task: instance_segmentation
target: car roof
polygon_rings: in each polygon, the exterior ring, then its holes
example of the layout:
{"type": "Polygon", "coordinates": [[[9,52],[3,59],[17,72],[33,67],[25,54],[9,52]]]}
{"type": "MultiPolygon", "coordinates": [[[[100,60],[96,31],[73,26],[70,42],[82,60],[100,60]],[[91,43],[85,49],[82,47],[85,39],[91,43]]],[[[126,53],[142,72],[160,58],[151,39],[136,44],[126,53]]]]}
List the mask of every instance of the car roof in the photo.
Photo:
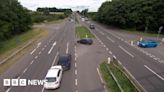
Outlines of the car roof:
{"type": "Polygon", "coordinates": [[[62,67],[58,65],[59,66],[53,66],[49,69],[47,74],[46,77],[57,77],[57,75],[59,71],[62,67]]]}
{"type": "Polygon", "coordinates": [[[148,39],[142,41],[146,42],[158,42],[156,40],[148,39]]]}

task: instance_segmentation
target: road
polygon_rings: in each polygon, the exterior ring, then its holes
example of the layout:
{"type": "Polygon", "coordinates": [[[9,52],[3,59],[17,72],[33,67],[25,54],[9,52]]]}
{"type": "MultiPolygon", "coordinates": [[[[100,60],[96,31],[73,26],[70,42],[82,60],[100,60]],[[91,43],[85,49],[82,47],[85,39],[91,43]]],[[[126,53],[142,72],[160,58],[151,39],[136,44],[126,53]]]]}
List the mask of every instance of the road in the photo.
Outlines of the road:
{"type": "Polygon", "coordinates": [[[102,59],[106,58],[107,55],[101,54],[102,53],[104,53],[104,49],[102,48],[101,44],[97,43],[98,41],[92,46],[84,46],[76,43],[77,38],[75,38],[75,22],[71,22],[66,19],[62,23],[56,24],[50,24],[42,25],[43,27],[47,29],[49,33],[47,38],[40,40],[33,50],[29,52],[16,63],[10,67],[9,68],[9,69],[0,76],[0,92],[104,92],[104,86],[101,81],[100,79],[100,75],[98,74],[97,69],[102,59]],[[3,79],[27,79],[32,80],[36,79],[39,80],[43,80],[45,77],[49,68],[52,66],[57,64],[57,62],[59,55],[66,54],[66,53],[70,53],[72,55],[71,68],[70,70],[63,73],[63,76],[60,88],[59,88],[55,90],[47,90],[41,85],[37,85],[21,87],[19,86],[4,87],[3,84],[3,79]],[[88,56],[87,54],[83,53],[83,55],[78,51],[84,51],[82,50],[86,48],[89,48],[88,52],[89,51],[91,55],[88,56]],[[95,48],[97,49],[96,52],[102,52],[100,53],[96,53],[95,52],[95,48]],[[89,66],[89,64],[93,64],[94,65],[89,66]],[[93,59],[92,60],[93,57],[97,57],[93,59]],[[82,59],[85,58],[87,59],[82,59]]]}
{"type": "MultiPolygon", "coordinates": [[[[147,55],[139,50],[138,47],[132,46],[123,39],[118,36],[113,33],[115,32],[109,31],[112,29],[103,28],[105,27],[101,26],[95,22],[91,22],[94,24],[95,24],[96,28],[95,30],[91,30],[97,37],[99,40],[100,38],[100,42],[105,45],[104,47],[108,48],[111,53],[112,51],[111,55],[115,56],[128,70],[134,77],[145,90],[145,91],[150,92],[164,92],[164,65],[156,60],[152,58],[149,57],[149,55],[147,55]]],[[[82,24],[87,27],[89,26],[89,23],[87,22],[83,22],[81,21],[82,24]]]]}

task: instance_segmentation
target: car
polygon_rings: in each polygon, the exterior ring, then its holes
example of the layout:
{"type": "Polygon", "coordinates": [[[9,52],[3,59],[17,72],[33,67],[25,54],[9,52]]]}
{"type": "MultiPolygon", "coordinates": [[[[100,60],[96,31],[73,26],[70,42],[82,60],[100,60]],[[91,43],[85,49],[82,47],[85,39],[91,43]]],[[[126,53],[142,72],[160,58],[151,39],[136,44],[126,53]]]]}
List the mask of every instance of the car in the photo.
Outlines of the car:
{"type": "Polygon", "coordinates": [[[147,39],[149,40],[143,40],[138,42],[138,46],[143,48],[156,47],[158,46],[159,42],[155,40],[147,39]]]}
{"type": "Polygon", "coordinates": [[[71,66],[71,54],[66,54],[62,55],[59,55],[59,59],[57,65],[61,65],[64,71],[67,70],[69,70],[71,66]]]}
{"type": "Polygon", "coordinates": [[[57,66],[53,66],[49,69],[47,74],[44,80],[44,88],[47,89],[56,89],[60,87],[62,76],[63,71],[62,66],[58,65],[57,66]]]}
{"type": "Polygon", "coordinates": [[[90,38],[85,38],[78,40],[77,43],[86,44],[91,45],[93,42],[94,41],[90,38]]]}
{"type": "Polygon", "coordinates": [[[90,26],[90,29],[95,29],[95,28],[94,24],[90,24],[89,28],[90,26]]]}

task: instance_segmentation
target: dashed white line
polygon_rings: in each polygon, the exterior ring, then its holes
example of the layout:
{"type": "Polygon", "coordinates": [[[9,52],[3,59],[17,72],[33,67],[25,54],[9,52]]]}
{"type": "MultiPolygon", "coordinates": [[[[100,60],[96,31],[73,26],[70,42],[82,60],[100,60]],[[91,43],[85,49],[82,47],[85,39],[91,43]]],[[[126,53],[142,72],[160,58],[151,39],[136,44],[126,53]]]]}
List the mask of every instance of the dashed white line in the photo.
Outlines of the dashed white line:
{"type": "Polygon", "coordinates": [[[28,68],[27,68],[22,72],[25,73],[26,72],[28,68]]]}
{"type": "Polygon", "coordinates": [[[55,64],[57,57],[59,53],[60,52],[57,52],[55,57],[53,61],[51,66],[53,66],[55,64]]]}
{"type": "Polygon", "coordinates": [[[164,78],[163,77],[159,75],[151,69],[146,65],[143,66],[146,68],[154,74],[163,81],[164,81],[164,78]]]}
{"type": "Polygon", "coordinates": [[[39,56],[35,56],[35,59],[39,58],[37,57],[39,56]]]}
{"type": "Polygon", "coordinates": [[[41,91],[42,92],[44,92],[44,86],[41,91]]]}
{"type": "Polygon", "coordinates": [[[110,49],[106,48],[107,51],[110,49]]]}
{"type": "Polygon", "coordinates": [[[69,46],[69,42],[67,42],[66,54],[68,54],[69,46]]]}
{"type": "Polygon", "coordinates": [[[115,41],[109,37],[106,38],[111,41],[113,44],[115,41]]]}
{"type": "Polygon", "coordinates": [[[75,80],[75,84],[77,87],[78,83],[77,79],[75,79],[75,80]]]}
{"type": "Polygon", "coordinates": [[[35,61],[33,59],[30,64],[31,64],[35,61]]]}
{"type": "Polygon", "coordinates": [[[99,33],[103,35],[106,35],[104,33],[100,31],[99,33]]]}
{"type": "Polygon", "coordinates": [[[77,67],[77,63],[75,61],[75,69],[77,67]]]}
{"type": "Polygon", "coordinates": [[[75,70],[75,75],[77,75],[77,70],[75,70]]]}
{"type": "Polygon", "coordinates": [[[32,55],[36,50],[36,47],[30,54],[32,55]]]}
{"type": "Polygon", "coordinates": [[[42,48],[42,50],[43,52],[45,48],[42,48]]]}
{"type": "Polygon", "coordinates": [[[109,50],[109,54],[112,54],[111,50],[110,52],[109,50]]]}
{"type": "Polygon", "coordinates": [[[41,51],[38,53],[41,54],[41,51]]]}
{"type": "Polygon", "coordinates": [[[43,46],[46,47],[47,47],[47,45],[43,46]]]}
{"type": "Polygon", "coordinates": [[[134,56],[129,52],[121,46],[118,47],[120,48],[129,55],[134,58],[134,56]]]}
{"type": "Polygon", "coordinates": [[[56,41],[55,41],[50,49],[48,53],[49,55],[51,53],[53,49],[56,44],[56,41]]]}

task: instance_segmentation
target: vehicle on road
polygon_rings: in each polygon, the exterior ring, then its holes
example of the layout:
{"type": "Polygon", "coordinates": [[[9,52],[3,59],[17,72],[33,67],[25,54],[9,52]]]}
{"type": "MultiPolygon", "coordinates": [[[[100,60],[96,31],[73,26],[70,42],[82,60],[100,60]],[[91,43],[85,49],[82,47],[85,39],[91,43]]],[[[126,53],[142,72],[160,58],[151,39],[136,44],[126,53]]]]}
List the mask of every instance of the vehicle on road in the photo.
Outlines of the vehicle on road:
{"type": "Polygon", "coordinates": [[[63,71],[62,66],[58,65],[57,66],[53,66],[49,69],[47,74],[45,78],[44,84],[44,88],[47,89],[56,89],[60,87],[61,79],[62,79],[62,75],[63,71]]]}
{"type": "Polygon", "coordinates": [[[61,65],[64,71],[65,70],[69,70],[71,66],[71,54],[64,54],[66,55],[61,55],[59,56],[58,65],[61,65]]]}
{"type": "Polygon", "coordinates": [[[149,39],[150,40],[143,40],[138,42],[138,46],[143,48],[156,47],[160,44],[159,43],[158,41],[149,39]]]}
{"type": "Polygon", "coordinates": [[[95,28],[94,24],[91,24],[89,25],[90,29],[95,29],[95,28]]]}
{"type": "Polygon", "coordinates": [[[87,44],[91,45],[93,42],[94,41],[90,38],[83,38],[79,40],[78,39],[77,43],[86,44],[87,44]]]}

